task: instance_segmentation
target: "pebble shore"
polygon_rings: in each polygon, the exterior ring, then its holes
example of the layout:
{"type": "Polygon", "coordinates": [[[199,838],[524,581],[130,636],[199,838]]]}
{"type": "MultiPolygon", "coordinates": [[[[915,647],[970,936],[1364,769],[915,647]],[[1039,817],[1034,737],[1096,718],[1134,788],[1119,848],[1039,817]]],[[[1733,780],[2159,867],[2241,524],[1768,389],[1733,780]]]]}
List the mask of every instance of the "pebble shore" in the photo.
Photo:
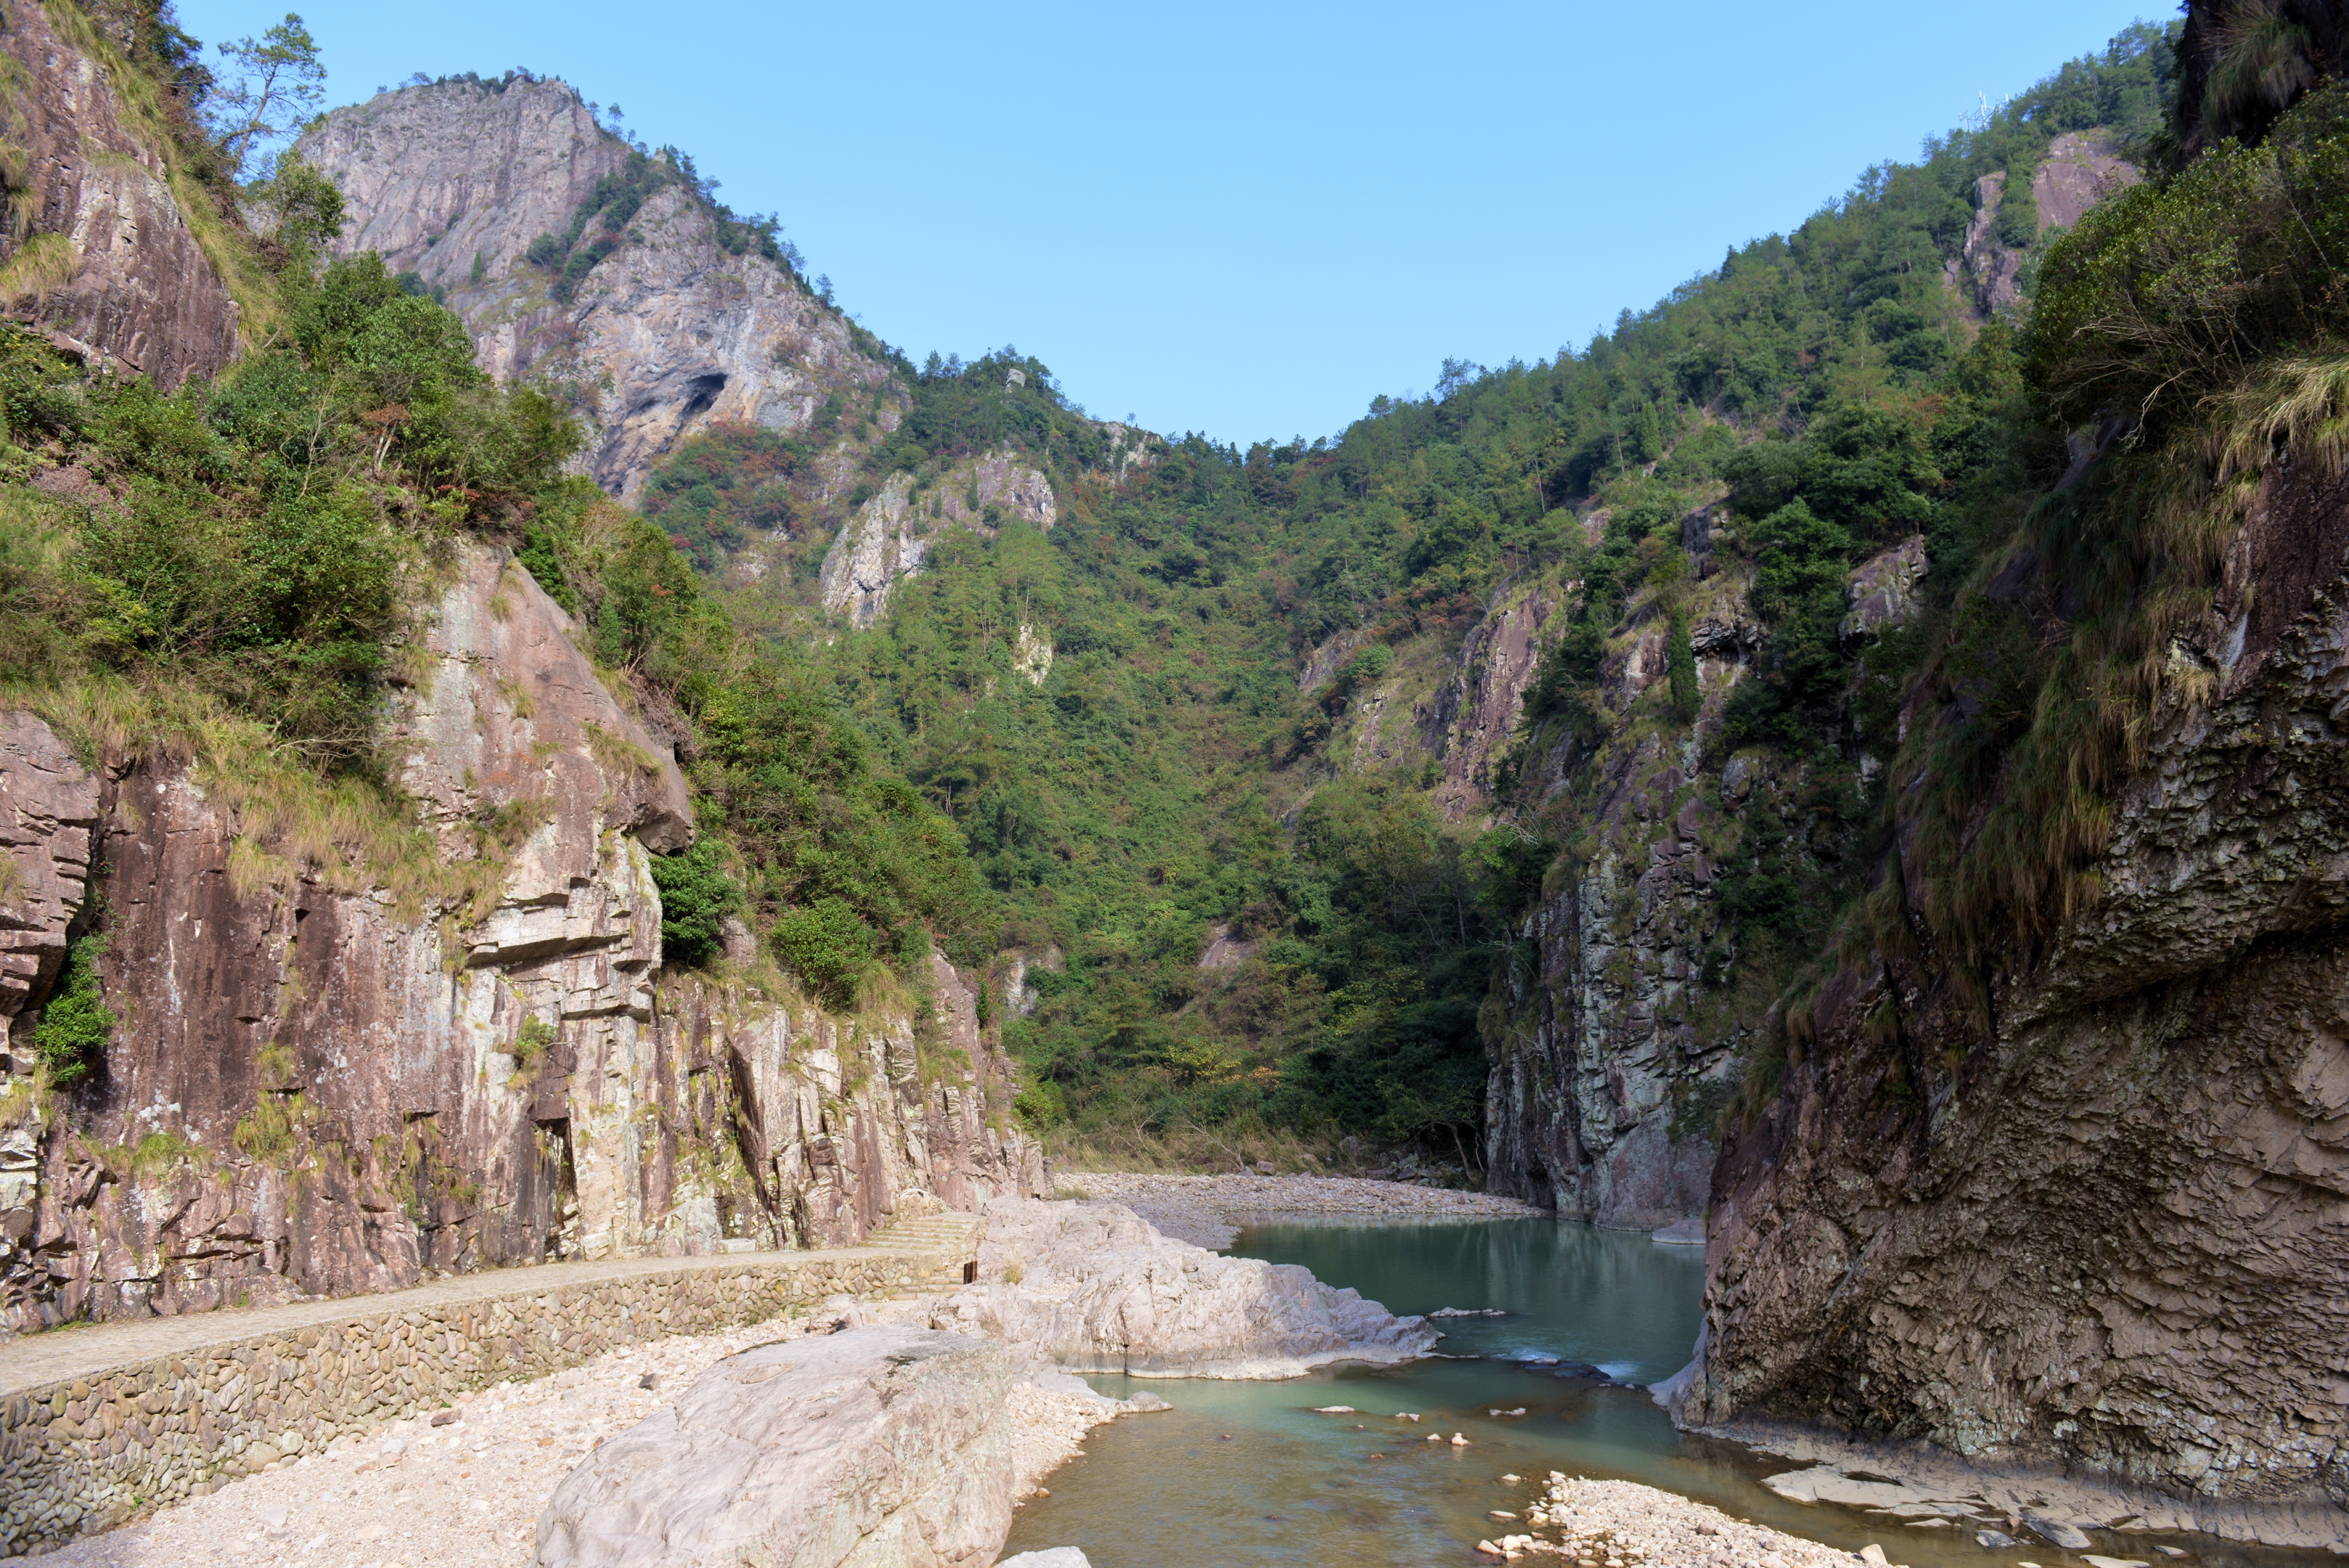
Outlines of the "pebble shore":
{"type": "Polygon", "coordinates": [[[1523,1512],[1527,1530],[1496,1521],[1496,1534],[1479,1543],[1479,1552],[1488,1563],[1533,1559],[1575,1564],[1575,1568],[1857,1568],[1888,1562],[1883,1552],[1856,1553],[1747,1523],[1704,1504],[1635,1482],[1571,1478],[1554,1470],[1523,1512]]]}

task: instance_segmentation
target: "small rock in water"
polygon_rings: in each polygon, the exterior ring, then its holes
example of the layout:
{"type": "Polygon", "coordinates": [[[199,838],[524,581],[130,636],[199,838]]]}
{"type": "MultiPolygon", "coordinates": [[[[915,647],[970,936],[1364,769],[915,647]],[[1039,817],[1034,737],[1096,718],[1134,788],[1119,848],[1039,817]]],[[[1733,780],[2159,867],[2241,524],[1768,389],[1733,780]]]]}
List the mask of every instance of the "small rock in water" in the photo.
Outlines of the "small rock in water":
{"type": "Polygon", "coordinates": [[[1333,1414],[1341,1414],[1355,1413],[1355,1407],[1340,1405],[1331,1407],[1314,1407],[1314,1413],[1333,1414]]]}
{"type": "Polygon", "coordinates": [[[1400,1420],[1406,1420],[1418,1423],[1422,1417],[1419,1413],[1398,1413],[1394,1418],[1400,1420]]]}
{"type": "Polygon", "coordinates": [[[1496,1408],[1488,1410],[1488,1416],[1495,1417],[1522,1417],[1526,1414],[1526,1407],[1511,1409],[1500,1409],[1496,1408]]]}
{"type": "Polygon", "coordinates": [[[1515,1520],[1518,1516],[1512,1511],[1494,1510],[1488,1511],[1488,1517],[1496,1519],[1510,1520],[1515,1520]]]}
{"type": "Polygon", "coordinates": [[[1443,1441],[1441,1433],[1432,1433],[1427,1435],[1426,1440],[1432,1443],[1443,1441]]]}
{"type": "Polygon", "coordinates": [[[1514,1474],[1504,1474],[1500,1479],[1504,1484],[1516,1484],[1519,1482],[1521,1478],[1514,1474]]]}
{"type": "Polygon", "coordinates": [[[1994,1529],[1984,1529],[1976,1531],[1974,1536],[1978,1545],[1987,1550],[1997,1551],[2010,1548],[2016,1544],[2015,1539],[2002,1532],[1994,1529]]]}
{"type": "Polygon", "coordinates": [[[1469,1446],[1469,1440],[1465,1438],[1464,1434],[1455,1432],[1450,1440],[1452,1445],[1461,1447],[1469,1446]]]}
{"type": "Polygon", "coordinates": [[[2022,1516],[2022,1522],[2034,1533],[2049,1542],[2069,1551],[2084,1552],[2094,1543],[2083,1531],[2065,1521],[2041,1515],[2026,1513],[2022,1516]]]}
{"type": "Polygon", "coordinates": [[[2124,1559],[2095,1554],[2083,1554],[2083,1560],[2094,1568],[2152,1568],[2148,1561],[2124,1559]]]}
{"type": "Polygon", "coordinates": [[[1870,1564],[1872,1568],[1887,1568],[1889,1560],[1881,1545],[1871,1542],[1861,1549],[1858,1557],[1861,1562],[1870,1564]]]}
{"type": "Polygon", "coordinates": [[[2183,1558],[2189,1554],[2183,1549],[2163,1544],[2157,1544],[2153,1549],[2161,1555],[2172,1558],[2183,1558]]]}

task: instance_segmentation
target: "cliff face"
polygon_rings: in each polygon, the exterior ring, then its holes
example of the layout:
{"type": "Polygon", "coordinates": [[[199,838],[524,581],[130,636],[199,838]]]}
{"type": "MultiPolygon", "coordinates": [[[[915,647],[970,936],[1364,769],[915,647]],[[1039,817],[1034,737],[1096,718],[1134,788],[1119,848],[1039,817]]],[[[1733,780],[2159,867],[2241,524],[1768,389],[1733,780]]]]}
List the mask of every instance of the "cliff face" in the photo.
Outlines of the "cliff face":
{"type": "MultiPolygon", "coordinates": [[[[654,192],[626,223],[621,245],[581,278],[568,305],[554,296],[552,275],[523,259],[534,237],[568,231],[576,208],[627,159],[626,144],[604,131],[567,84],[515,78],[504,84],[459,81],[402,88],[334,112],[296,151],[336,181],[349,202],[344,251],[380,250],[392,268],[416,270],[469,324],[482,366],[502,379],[535,381],[568,402],[590,426],[586,470],[613,494],[633,498],[654,461],[688,434],[717,421],[803,431],[835,396],[891,431],[901,415],[887,366],[857,349],[848,323],[761,254],[728,253],[707,207],[674,184],[654,192]]],[[[827,468],[827,482],[842,486],[853,457],[843,450],[827,468]]]]}
{"type": "Polygon", "coordinates": [[[0,182],[12,223],[0,229],[0,306],[44,328],[57,344],[94,364],[116,366],[153,378],[165,388],[224,369],[238,350],[239,309],[178,202],[164,156],[133,126],[110,47],[98,38],[64,36],[40,0],[7,0],[0,13],[0,100],[8,146],[0,147],[0,182]]]}
{"type": "Polygon", "coordinates": [[[595,680],[563,614],[527,575],[478,545],[462,552],[398,705],[389,751],[429,828],[355,864],[326,846],[354,831],[329,813],[164,757],[87,774],[37,718],[12,714],[0,748],[0,812],[16,882],[5,897],[13,1009],[50,976],[80,899],[81,835],[95,826],[106,945],[98,973],[119,1027],[90,1078],[43,1098],[19,1075],[5,1100],[14,1128],[0,1143],[4,1321],[15,1326],[398,1287],[433,1273],[558,1258],[854,1241],[906,1200],[966,1205],[1041,1180],[1032,1147],[988,1127],[989,1092],[1007,1099],[961,978],[940,963],[934,1008],[947,1070],[926,1073],[907,1012],[845,1022],[823,1016],[748,954],[730,980],[661,971],[658,898],[646,857],[688,843],[690,810],[673,761],[595,680]]]}
{"type": "Polygon", "coordinates": [[[1486,1095],[1490,1188],[1609,1227],[1656,1228],[1701,1211],[1715,1152],[1710,1125],[1744,1040],[1707,1009],[1706,965],[1720,938],[1713,871],[1751,769],[1736,761],[1728,788],[1700,762],[1729,689],[1742,674],[1743,642],[1728,630],[1742,617],[1743,583],[1717,577],[1698,586],[1692,610],[1706,655],[1698,661],[1702,706],[1693,725],[1659,724],[1632,707],[1667,672],[1661,618],[1635,620],[1609,661],[1607,701],[1619,727],[1591,748],[1569,737],[1540,758],[1541,817],[1566,821],[1583,836],[1523,925],[1520,944],[1485,1007],[1484,1025],[1492,1067],[1486,1095]]]}
{"type": "Polygon", "coordinates": [[[2349,752],[2339,734],[2340,694],[2349,683],[2349,488],[2307,478],[2273,484],[2234,547],[2214,615],[2197,646],[2178,650],[2209,673],[2210,701],[2166,716],[2144,771],[2117,795],[2100,898],[2034,964],[1992,976],[1987,1010],[1969,1004],[1930,951],[1890,956],[1819,1000],[1816,1042],[1793,1058],[1785,1094],[1724,1155],[1713,1186],[1705,1346],[1685,1414],[1716,1427],[1774,1416],[1935,1441],[1973,1456],[2065,1464],[2192,1498],[2206,1527],[2315,1544],[2349,1537],[2349,752]]]}

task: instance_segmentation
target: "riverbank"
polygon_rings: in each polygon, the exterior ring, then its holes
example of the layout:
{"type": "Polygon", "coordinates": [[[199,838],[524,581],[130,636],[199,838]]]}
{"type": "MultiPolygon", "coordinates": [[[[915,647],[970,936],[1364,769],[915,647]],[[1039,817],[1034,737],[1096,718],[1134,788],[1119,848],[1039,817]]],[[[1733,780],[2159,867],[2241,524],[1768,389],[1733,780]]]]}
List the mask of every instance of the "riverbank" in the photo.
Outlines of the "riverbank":
{"type": "MultiPolygon", "coordinates": [[[[698,1336],[681,1336],[620,1349],[539,1382],[504,1385],[453,1399],[446,1411],[394,1423],[105,1533],[76,1539],[43,1559],[56,1568],[151,1568],[159,1563],[234,1563],[254,1568],[521,1568],[533,1559],[539,1517],[557,1485],[593,1449],[647,1417],[717,1362],[756,1347],[828,1331],[844,1315],[859,1323],[925,1322],[936,1303],[926,1298],[864,1303],[698,1336]]],[[[1021,1382],[1012,1391],[1014,1496],[1024,1496],[1081,1449],[1085,1433],[1104,1418],[1092,1400],[1021,1382]]]]}
{"type": "Polygon", "coordinates": [[[1227,1250],[1239,1231],[1262,1220],[1310,1218],[1421,1219],[1546,1218],[1551,1212],[1508,1198],[1370,1179],[1313,1176],[1193,1175],[1067,1170],[1054,1173],[1059,1195],[1116,1202],[1127,1207],[1167,1236],[1217,1251],[1227,1250]]]}

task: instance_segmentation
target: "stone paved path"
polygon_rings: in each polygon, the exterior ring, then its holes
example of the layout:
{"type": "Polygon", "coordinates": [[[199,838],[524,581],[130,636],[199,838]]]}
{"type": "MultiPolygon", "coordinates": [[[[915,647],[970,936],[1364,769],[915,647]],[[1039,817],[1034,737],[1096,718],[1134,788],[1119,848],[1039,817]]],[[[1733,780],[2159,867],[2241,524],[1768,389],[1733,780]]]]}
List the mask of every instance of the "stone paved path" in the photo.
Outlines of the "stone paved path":
{"type": "Polygon", "coordinates": [[[67,1378],[88,1377],[157,1357],[197,1354],[264,1334],[347,1323],[380,1314],[534,1294],[571,1285],[665,1277],[702,1271],[793,1265],[883,1252],[922,1253],[938,1251],[917,1241],[908,1245],[869,1244],[862,1248],[738,1253],[681,1258],[647,1258],[554,1263],[468,1274],[399,1292],[349,1296],[261,1308],[231,1309],[129,1322],[67,1325],[0,1344],[0,1398],[67,1378]]]}

